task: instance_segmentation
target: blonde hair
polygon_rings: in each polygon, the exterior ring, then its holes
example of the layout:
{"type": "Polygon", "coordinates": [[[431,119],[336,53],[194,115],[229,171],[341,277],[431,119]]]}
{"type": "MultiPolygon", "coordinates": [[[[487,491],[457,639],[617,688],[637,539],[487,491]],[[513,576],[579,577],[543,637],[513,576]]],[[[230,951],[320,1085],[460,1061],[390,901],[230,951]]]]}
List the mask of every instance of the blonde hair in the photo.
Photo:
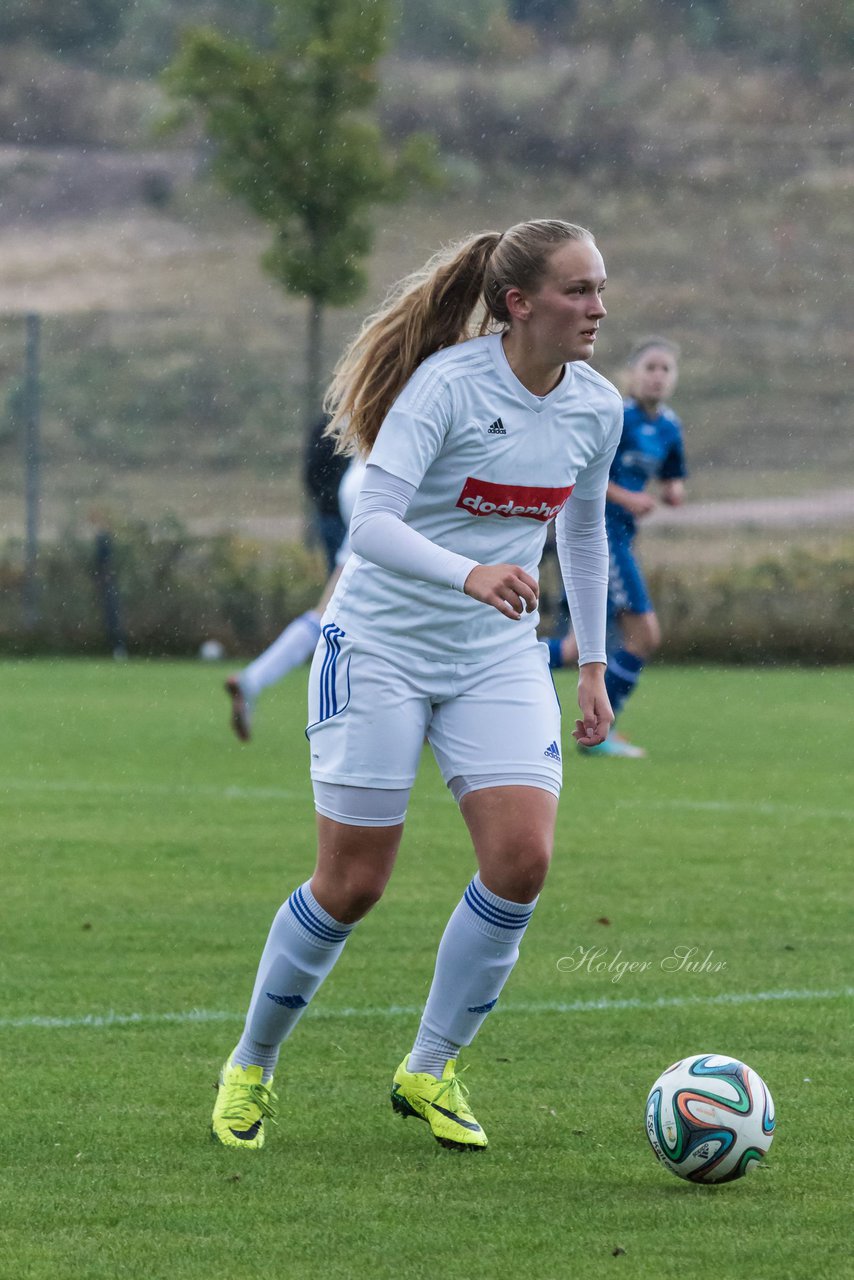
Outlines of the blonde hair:
{"type": "Polygon", "coordinates": [[[551,253],[567,240],[595,240],[587,229],[559,220],[537,220],[515,225],[503,233],[484,231],[435,255],[421,270],[406,277],[393,289],[380,308],[368,317],[337,365],[323,404],[331,419],[326,433],[337,437],[339,451],[369,453],[389,409],[418,366],[431,354],[459,343],[475,333],[483,334],[510,325],[511,317],[505,300],[511,287],[528,292],[536,290],[546,274],[551,253]],[[472,315],[480,303],[483,313],[478,323],[472,326],[472,315]]]}

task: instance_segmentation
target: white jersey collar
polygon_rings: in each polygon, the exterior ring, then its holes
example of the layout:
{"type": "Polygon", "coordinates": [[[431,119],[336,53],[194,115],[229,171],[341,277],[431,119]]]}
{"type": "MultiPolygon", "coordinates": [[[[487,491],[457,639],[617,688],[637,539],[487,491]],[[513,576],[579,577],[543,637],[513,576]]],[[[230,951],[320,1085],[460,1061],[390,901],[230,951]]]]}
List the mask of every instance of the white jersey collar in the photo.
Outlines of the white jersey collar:
{"type": "Polygon", "coordinates": [[[532,392],[518,379],[508,361],[503,347],[502,334],[489,334],[487,339],[495,368],[499,376],[515,397],[536,413],[541,413],[564,395],[572,380],[572,369],[571,364],[564,365],[564,375],[552,391],[542,398],[532,392]]]}

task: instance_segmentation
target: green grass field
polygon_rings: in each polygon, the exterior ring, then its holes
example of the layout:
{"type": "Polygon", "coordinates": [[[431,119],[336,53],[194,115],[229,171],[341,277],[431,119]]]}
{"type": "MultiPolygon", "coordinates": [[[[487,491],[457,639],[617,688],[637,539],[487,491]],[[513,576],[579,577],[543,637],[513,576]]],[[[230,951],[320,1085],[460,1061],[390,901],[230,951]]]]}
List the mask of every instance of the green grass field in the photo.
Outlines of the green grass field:
{"type": "MultiPolygon", "coordinates": [[[[312,869],[313,823],[303,726],[304,675],[295,675],[266,697],[250,747],[231,739],[220,667],[174,663],[5,663],[1,745],[3,1158],[0,1162],[0,1275],[18,1280],[198,1280],[466,1277],[597,1280],[603,1276],[779,1279],[854,1276],[849,1227],[851,1080],[852,671],[651,670],[624,726],[651,750],[648,762],[578,760],[570,751],[554,868],[502,1001],[465,1057],[474,1107],[491,1140],[483,1158],[441,1150],[422,1125],[393,1118],[387,1097],[392,1072],[412,1040],[440,932],[473,869],[463,827],[431,761],[425,758],[396,875],[283,1053],[277,1078],[283,1114],[263,1153],[225,1152],[207,1138],[214,1076],[237,1036],[267,924],[281,901],[312,869]],[[675,1058],[704,1050],[741,1056],[765,1077],[777,1103],[778,1131],[767,1162],[740,1183],[713,1189],[681,1182],[656,1164],[643,1133],[643,1105],[650,1083],[675,1058]],[[680,948],[695,948],[700,973],[661,965],[680,948]],[[592,948],[603,953],[572,973],[560,961],[592,948]],[[600,961],[649,963],[635,972],[595,971],[600,961]]],[[[568,711],[573,681],[564,676],[558,688],[568,711]]]]}

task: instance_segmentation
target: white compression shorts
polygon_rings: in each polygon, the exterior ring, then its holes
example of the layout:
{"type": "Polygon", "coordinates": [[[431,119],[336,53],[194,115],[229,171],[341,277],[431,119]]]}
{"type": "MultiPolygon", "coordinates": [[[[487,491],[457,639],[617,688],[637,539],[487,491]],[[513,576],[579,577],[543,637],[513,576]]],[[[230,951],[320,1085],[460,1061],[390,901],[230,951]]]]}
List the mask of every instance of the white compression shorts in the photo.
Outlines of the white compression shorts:
{"type": "MultiPolygon", "coordinates": [[[[315,781],[313,785],[316,810],[320,815],[345,825],[376,827],[396,826],[404,823],[411,789],[386,789],[358,787],[315,781]]],[[[472,792],[499,786],[531,786],[546,790],[558,797],[561,788],[550,779],[517,775],[491,775],[458,776],[449,780],[448,787],[457,803],[472,792]]]]}
{"type": "Polygon", "coordinates": [[[313,786],[316,812],[322,816],[346,825],[380,827],[399,825],[404,821],[410,792],[409,788],[383,790],[378,788],[357,787],[318,781],[314,781],[313,786]]]}

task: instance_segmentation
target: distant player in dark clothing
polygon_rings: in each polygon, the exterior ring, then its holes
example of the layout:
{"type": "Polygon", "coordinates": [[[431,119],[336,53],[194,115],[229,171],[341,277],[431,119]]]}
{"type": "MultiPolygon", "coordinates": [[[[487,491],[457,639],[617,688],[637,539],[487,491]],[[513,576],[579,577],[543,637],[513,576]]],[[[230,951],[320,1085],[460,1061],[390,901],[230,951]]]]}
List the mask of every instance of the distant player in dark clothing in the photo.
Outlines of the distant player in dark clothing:
{"type": "Polygon", "coordinates": [[[336,555],[346,532],[338,504],[338,489],[349,460],[340,453],[335,452],[336,441],[324,435],[328,420],[325,416],[318,419],[311,431],[306,449],[303,474],[304,484],[314,507],[316,531],[323,546],[329,575],[333,572],[336,562],[336,555]]]}

